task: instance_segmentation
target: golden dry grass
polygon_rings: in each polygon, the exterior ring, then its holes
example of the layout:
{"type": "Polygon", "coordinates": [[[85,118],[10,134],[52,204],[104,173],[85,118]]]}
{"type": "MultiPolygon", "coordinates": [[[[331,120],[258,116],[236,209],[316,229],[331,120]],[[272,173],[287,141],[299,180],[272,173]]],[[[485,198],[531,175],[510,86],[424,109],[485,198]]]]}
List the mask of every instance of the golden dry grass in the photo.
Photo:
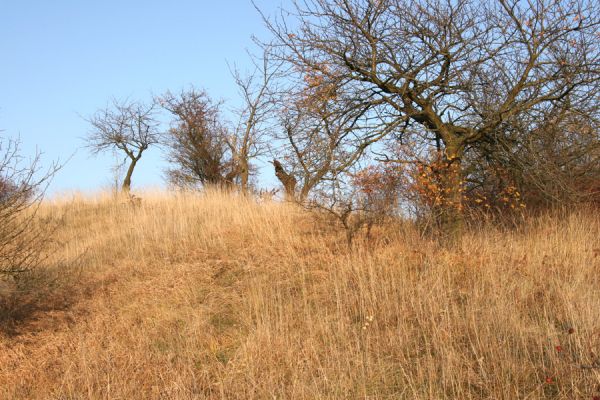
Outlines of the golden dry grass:
{"type": "Polygon", "coordinates": [[[57,256],[66,263],[61,275],[70,279],[48,290],[45,307],[33,307],[0,336],[0,399],[74,399],[360,399],[592,399],[600,393],[600,220],[594,213],[572,213],[559,218],[538,218],[518,232],[509,233],[488,229],[466,235],[459,249],[450,251],[418,237],[409,226],[387,226],[377,231],[371,244],[359,240],[353,252],[346,249],[342,233],[294,208],[276,203],[262,204],[218,192],[200,196],[146,195],[140,208],[103,198],[81,198],[45,204],[41,213],[48,218],[64,218],[59,234],[62,245],[57,256]]]}

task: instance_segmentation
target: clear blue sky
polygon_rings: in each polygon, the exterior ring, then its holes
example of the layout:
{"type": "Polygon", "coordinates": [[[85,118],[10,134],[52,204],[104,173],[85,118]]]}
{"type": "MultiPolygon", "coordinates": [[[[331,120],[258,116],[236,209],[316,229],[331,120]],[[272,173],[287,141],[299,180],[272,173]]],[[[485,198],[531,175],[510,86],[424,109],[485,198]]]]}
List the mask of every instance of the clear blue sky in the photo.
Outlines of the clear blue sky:
{"type": "MultiPolygon", "coordinates": [[[[21,137],[24,154],[33,154],[37,146],[43,153],[45,161],[71,159],[55,178],[50,189],[51,193],[75,190],[92,191],[111,185],[111,169],[115,159],[110,155],[94,157],[83,147],[88,125],[83,119],[105,105],[111,97],[145,99],[169,89],[176,91],[190,84],[206,89],[214,97],[235,102],[236,90],[228,72],[227,61],[243,68],[249,61],[245,50],[254,48],[251,35],[269,38],[260,16],[248,0],[143,0],[36,0],[0,0],[0,129],[4,137],[21,137]]],[[[162,170],[165,166],[160,151],[154,149],[144,156],[133,177],[133,188],[164,185],[162,170]]],[[[284,0],[256,0],[257,6],[272,15],[284,0]]]]}

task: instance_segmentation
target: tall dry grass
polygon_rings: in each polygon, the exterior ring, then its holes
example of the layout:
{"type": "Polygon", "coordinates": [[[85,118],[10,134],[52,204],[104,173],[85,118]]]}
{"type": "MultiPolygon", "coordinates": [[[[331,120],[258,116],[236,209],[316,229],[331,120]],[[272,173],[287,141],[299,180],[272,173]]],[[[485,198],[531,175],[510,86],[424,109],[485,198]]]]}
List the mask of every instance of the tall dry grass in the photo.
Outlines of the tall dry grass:
{"type": "Polygon", "coordinates": [[[600,224],[596,214],[579,212],[532,220],[518,232],[504,232],[490,228],[467,234],[458,250],[450,251],[420,237],[408,225],[387,226],[377,230],[371,242],[359,241],[350,252],[339,229],[293,208],[277,203],[259,204],[243,198],[217,193],[194,196],[146,194],[139,208],[101,197],[46,202],[41,213],[47,218],[64,218],[58,240],[64,244],[56,256],[68,266],[76,259],[77,268],[69,267],[62,273],[71,277],[68,306],[37,310],[0,336],[0,398],[79,399],[276,399],[392,399],[592,399],[600,394],[600,224]]]}

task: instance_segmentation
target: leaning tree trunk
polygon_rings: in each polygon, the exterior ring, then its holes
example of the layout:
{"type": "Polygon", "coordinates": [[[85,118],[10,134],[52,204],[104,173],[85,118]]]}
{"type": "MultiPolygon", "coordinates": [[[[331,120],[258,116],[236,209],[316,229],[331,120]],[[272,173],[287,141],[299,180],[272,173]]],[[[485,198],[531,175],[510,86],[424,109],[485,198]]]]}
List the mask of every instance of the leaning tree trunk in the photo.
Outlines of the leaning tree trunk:
{"type": "Polygon", "coordinates": [[[131,180],[133,172],[137,163],[139,159],[139,157],[135,157],[137,158],[131,158],[131,162],[129,166],[125,177],[122,186],[122,191],[125,193],[129,193],[131,188],[131,180]]]}
{"type": "Polygon", "coordinates": [[[297,181],[295,177],[291,174],[286,172],[281,163],[277,160],[273,160],[273,164],[275,169],[275,174],[278,179],[284,187],[286,200],[291,201],[296,201],[296,187],[297,181]]]}

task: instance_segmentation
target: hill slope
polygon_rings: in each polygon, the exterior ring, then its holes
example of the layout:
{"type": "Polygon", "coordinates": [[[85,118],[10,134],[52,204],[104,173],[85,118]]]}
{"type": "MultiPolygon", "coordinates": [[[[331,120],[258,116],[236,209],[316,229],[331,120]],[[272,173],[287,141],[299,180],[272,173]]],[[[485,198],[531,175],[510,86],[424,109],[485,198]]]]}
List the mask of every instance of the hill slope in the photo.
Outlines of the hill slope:
{"type": "Polygon", "coordinates": [[[133,399],[276,398],[303,399],[328,398],[485,399],[592,398],[600,393],[600,224],[595,214],[575,213],[560,219],[543,218],[532,221],[519,233],[503,233],[492,229],[467,235],[460,251],[450,252],[418,237],[409,227],[389,226],[376,231],[372,242],[360,241],[352,252],[346,249],[342,233],[295,208],[273,203],[261,204],[224,194],[212,193],[202,196],[146,196],[139,208],[106,199],[82,199],[44,204],[42,212],[46,218],[64,218],[57,238],[62,244],[56,257],[65,266],[51,269],[36,282],[45,297],[16,293],[9,308],[19,319],[0,332],[0,398],[78,399],[83,398],[133,399]]]}

